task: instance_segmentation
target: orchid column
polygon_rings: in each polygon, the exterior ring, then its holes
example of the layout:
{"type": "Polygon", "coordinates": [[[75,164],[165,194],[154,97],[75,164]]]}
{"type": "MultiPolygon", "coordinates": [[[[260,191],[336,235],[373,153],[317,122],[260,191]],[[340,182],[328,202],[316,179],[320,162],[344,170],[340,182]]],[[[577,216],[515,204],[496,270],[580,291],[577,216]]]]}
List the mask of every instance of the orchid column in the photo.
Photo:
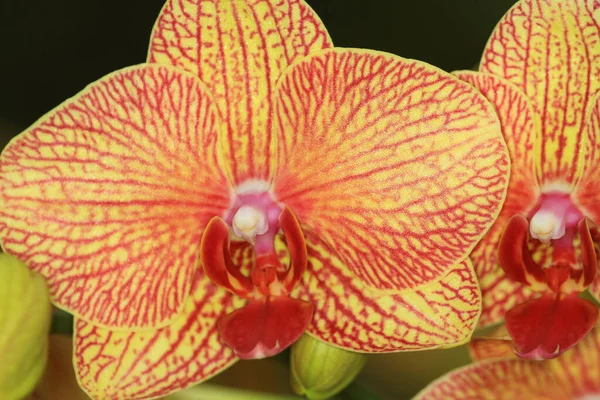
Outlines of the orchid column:
{"type": "Polygon", "coordinates": [[[348,350],[372,353],[435,348],[461,344],[469,339],[480,312],[480,291],[467,256],[498,215],[508,182],[509,158],[492,105],[471,86],[427,64],[375,51],[333,48],[326,30],[312,10],[302,1],[172,0],[162,10],[152,34],[147,63],[113,72],[50,112],[9,144],[0,161],[0,237],[5,250],[20,257],[47,278],[55,305],[76,314],[75,364],[81,385],[91,396],[111,399],[156,397],[195,384],[230,366],[238,358],[273,356],[305,333],[348,350]]]}

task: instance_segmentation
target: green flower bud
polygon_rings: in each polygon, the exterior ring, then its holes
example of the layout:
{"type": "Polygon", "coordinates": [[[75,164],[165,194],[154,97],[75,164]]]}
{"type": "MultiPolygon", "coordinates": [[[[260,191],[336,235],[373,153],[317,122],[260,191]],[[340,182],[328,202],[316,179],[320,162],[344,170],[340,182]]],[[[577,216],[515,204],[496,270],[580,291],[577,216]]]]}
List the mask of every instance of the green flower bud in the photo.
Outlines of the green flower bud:
{"type": "Polygon", "coordinates": [[[303,395],[312,400],[328,399],[338,393],[351,383],[365,365],[367,358],[365,354],[348,351],[325,343],[305,334],[296,342],[292,345],[291,358],[291,384],[294,391],[299,395],[303,395]]]}
{"type": "Polygon", "coordinates": [[[0,364],[0,399],[22,399],[32,392],[44,371],[47,360],[48,336],[51,318],[51,307],[47,285],[42,276],[29,270],[21,261],[9,255],[0,253],[0,352],[2,360],[0,364]]]}

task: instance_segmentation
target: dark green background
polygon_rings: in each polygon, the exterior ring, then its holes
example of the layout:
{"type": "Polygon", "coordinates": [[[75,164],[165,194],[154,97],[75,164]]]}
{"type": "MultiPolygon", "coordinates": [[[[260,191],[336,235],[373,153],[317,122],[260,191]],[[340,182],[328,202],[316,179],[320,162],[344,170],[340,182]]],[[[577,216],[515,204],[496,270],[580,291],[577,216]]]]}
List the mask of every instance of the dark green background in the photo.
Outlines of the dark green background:
{"type": "MultiPolygon", "coordinates": [[[[0,0],[0,119],[22,129],[34,122],[37,118],[96,79],[116,69],[143,62],[146,56],[149,34],[164,0],[25,0],[0,0]]],[[[337,46],[370,48],[391,52],[405,57],[423,60],[447,70],[471,68],[478,62],[481,51],[492,29],[503,13],[513,4],[514,0],[416,0],[412,1],[392,0],[313,0],[309,2],[323,20],[337,46]]]]}
{"type": "MultiPolygon", "coordinates": [[[[0,0],[0,149],[15,134],[29,126],[39,117],[98,78],[116,69],[143,62],[146,56],[149,34],[164,0],[0,0]]],[[[481,52],[495,24],[515,0],[361,0],[313,0],[309,2],[323,20],[337,46],[371,48],[425,61],[449,71],[472,68],[478,63],[481,52]]],[[[408,398],[434,378],[454,367],[468,361],[464,347],[450,350],[377,356],[372,358],[358,380],[393,398],[408,398]]]]}

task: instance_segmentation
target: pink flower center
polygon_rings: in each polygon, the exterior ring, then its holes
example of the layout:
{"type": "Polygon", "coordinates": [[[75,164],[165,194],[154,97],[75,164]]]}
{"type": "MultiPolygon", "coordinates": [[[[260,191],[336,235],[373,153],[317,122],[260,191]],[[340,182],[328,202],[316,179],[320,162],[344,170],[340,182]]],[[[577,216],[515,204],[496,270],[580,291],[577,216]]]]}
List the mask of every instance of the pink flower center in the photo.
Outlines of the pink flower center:
{"type": "Polygon", "coordinates": [[[530,221],[530,234],[535,239],[539,239],[542,243],[549,244],[551,240],[556,240],[565,237],[564,243],[567,241],[572,243],[577,224],[584,216],[583,214],[572,201],[569,193],[555,192],[549,192],[541,195],[538,205],[533,212],[530,221]]]}
{"type": "Polygon", "coordinates": [[[275,237],[280,228],[278,220],[283,208],[276,203],[268,192],[261,193],[254,193],[237,195],[234,203],[225,219],[227,223],[232,229],[233,233],[238,237],[245,240],[254,246],[257,257],[262,254],[275,253],[274,245],[275,237]]]}

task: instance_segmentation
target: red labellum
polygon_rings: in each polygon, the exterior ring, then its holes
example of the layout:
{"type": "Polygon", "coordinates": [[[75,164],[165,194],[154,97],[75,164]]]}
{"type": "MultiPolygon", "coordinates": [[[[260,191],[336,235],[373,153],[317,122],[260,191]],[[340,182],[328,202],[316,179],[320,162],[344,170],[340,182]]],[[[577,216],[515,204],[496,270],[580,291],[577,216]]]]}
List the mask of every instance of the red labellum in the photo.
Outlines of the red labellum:
{"type": "Polygon", "coordinates": [[[506,315],[506,326],[514,342],[514,349],[519,357],[530,359],[547,359],[554,358],[572,347],[584,337],[595,325],[598,318],[598,309],[594,304],[586,300],[579,298],[576,294],[566,295],[559,294],[555,295],[548,294],[540,298],[527,301],[509,310],[506,315]]]}
{"type": "Polygon", "coordinates": [[[305,301],[290,298],[286,296],[269,296],[251,302],[242,308],[235,311],[218,321],[218,330],[223,341],[232,348],[238,357],[244,359],[258,359],[272,356],[277,354],[295,342],[306,330],[312,319],[314,309],[312,304],[305,301]]]}

